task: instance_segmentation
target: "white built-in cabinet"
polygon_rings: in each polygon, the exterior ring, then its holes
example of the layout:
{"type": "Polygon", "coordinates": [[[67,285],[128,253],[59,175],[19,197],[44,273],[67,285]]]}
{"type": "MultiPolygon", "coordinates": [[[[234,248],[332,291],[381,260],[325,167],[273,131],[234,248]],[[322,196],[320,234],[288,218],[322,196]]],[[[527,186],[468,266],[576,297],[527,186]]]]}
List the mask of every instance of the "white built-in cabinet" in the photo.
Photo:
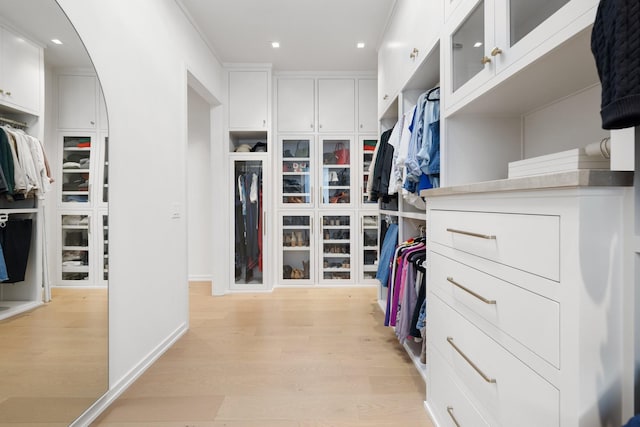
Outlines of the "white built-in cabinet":
{"type": "Polygon", "coordinates": [[[34,43],[10,30],[0,27],[0,104],[8,106],[28,113],[37,115],[41,113],[41,105],[44,91],[43,82],[44,64],[42,48],[34,43]]]}
{"type": "MultiPolygon", "coordinates": [[[[365,145],[373,146],[377,143],[376,96],[377,81],[370,76],[318,76],[285,74],[275,78],[275,100],[277,143],[275,162],[278,193],[277,248],[278,255],[276,283],[287,285],[375,284],[370,272],[377,263],[377,252],[373,256],[371,247],[364,249],[363,215],[377,217],[376,205],[367,203],[364,192],[373,150],[365,150],[365,145]]],[[[366,234],[371,235],[371,228],[367,228],[366,234]]]]}
{"type": "Polygon", "coordinates": [[[266,70],[233,70],[228,73],[229,89],[229,129],[258,129],[267,130],[269,119],[269,102],[271,98],[269,95],[270,85],[270,72],[266,70]]]}
{"type": "Polygon", "coordinates": [[[631,340],[635,307],[622,302],[631,295],[627,283],[638,255],[629,254],[630,219],[629,178],[608,171],[603,175],[557,175],[518,182],[508,178],[508,162],[579,148],[608,137],[610,133],[601,129],[599,80],[590,47],[591,28],[599,2],[595,0],[566,0],[539,2],[515,0],[447,0],[436,3],[398,0],[379,49],[378,114],[381,130],[390,129],[415,103],[419,94],[440,85],[440,189],[423,191],[428,214],[403,202],[380,204],[381,221],[399,222],[401,241],[426,223],[428,260],[427,265],[427,369],[420,369],[427,382],[427,408],[437,426],[493,425],[574,426],[622,425],[633,413],[633,355],[627,342],[631,340]],[[415,56],[409,41],[414,34],[428,30],[433,37],[422,37],[415,56]],[[423,24],[432,18],[433,25],[427,30],[423,24]]]}
{"type": "MultiPolygon", "coordinates": [[[[15,127],[23,128],[26,133],[43,141],[44,75],[44,59],[43,48],[18,32],[4,26],[0,26],[0,119],[6,120],[15,127]],[[10,121],[22,122],[22,126],[10,121]]],[[[24,200],[8,201],[4,197],[0,202],[0,226],[5,232],[9,228],[8,223],[13,221],[23,224],[30,221],[30,237],[28,257],[24,280],[0,283],[0,320],[31,310],[43,303],[43,287],[44,213],[42,200],[30,198],[24,200]]],[[[9,258],[8,251],[13,249],[8,246],[4,247],[4,257],[9,258]]],[[[21,239],[27,239],[24,234],[21,239]]],[[[46,153],[51,156],[51,152],[46,153]]]]}
{"type": "Polygon", "coordinates": [[[56,243],[54,286],[79,286],[102,287],[107,285],[108,273],[108,140],[108,125],[105,105],[98,79],[93,73],[74,70],[69,72],[62,70],[56,75],[57,137],[57,153],[53,167],[57,175],[55,184],[57,211],[53,234],[56,243]]]}

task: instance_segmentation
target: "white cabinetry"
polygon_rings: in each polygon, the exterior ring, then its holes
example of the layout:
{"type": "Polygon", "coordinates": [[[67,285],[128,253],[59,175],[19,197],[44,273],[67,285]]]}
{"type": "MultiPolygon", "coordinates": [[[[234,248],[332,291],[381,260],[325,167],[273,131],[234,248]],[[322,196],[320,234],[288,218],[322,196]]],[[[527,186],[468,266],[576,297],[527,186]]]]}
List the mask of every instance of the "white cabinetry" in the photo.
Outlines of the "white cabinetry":
{"type": "Polygon", "coordinates": [[[320,132],[353,132],[355,125],[355,79],[343,78],[322,78],[318,80],[318,126],[320,132]]]}
{"type": "Polygon", "coordinates": [[[99,84],[96,77],[91,75],[83,75],[63,74],[58,76],[58,129],[96,129],[98,106],[98,101],[99,84]]]}
{"type": "Polygon", "coordinates": [[[277,81],[277,127],[279,132],[313,132],[315,129],[315,80],[312,78],[282,78],[277,81]]]}
{"type": "Polygon", "coordinates": [[[474,411],[490,425],[597,427],[606,418],[613,425],[622,425],[629,417],[626,407],[632,395],[628,382],[620,380],[630,374],[632,366],[627,366],[629,329],[623,327],[632,317],[624,302],[633,285],[624,282],[622,253],[628,224],[620,220],[629,206],[629,190],[619,187],[580,187],[576,186],[524,191],[499,192],[428,190],[428,281],[429,321],[427,327],[430,388],[426,403],[437,425],[449,425],[453,416],[460,421],[474,411]],[[443,375],[451,376],[448,383],[439,378],[443,375]]]}
{"type": "Polygon", "coordinates": [[[375,133],[378,131],[377,110],[377,81],[374,79],[360,79],[358,82],[358,132],[371,132],[375,133]]]}
{"type": "Polygon", "coordinates": [[[4,28],[0,28],[0,39],[1,43],[0,56],[0,103],[7,105],[32,114],[40,114],[43,86],[42,76],[44,71],[43,54],[43,49],[22,37],[4,28]]]}
{"type": "Polygon", "coordinates": [[[270,85],[270,72],[266,70],[231,70],[228,75],[229,81],[229,129],[248,130],[267,130],[269,123],[270,85]]]}

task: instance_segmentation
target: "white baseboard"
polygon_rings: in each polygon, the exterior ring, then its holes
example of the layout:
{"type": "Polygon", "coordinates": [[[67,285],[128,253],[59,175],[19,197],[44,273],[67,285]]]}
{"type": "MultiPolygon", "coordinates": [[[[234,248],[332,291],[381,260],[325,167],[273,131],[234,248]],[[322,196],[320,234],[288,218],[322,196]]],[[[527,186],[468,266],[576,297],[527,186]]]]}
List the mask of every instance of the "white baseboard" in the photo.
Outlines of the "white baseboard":
{"type": "Polygon", "coordinates": [[[188,278],[189,281],[206,281],[211,282],[212,280],[212,275],[189,275],[188,278]]]}
{"type": "Polygon", "coordinates": [[[69,426],[72,427],[84,427],[88,426],[99,417],[99,415],[129,387],[156,361],[182,336],[188,331],[188,324],[184,323],[162,342],[153,350],[121,379],[115,384],[89,408],[69,426]]]}

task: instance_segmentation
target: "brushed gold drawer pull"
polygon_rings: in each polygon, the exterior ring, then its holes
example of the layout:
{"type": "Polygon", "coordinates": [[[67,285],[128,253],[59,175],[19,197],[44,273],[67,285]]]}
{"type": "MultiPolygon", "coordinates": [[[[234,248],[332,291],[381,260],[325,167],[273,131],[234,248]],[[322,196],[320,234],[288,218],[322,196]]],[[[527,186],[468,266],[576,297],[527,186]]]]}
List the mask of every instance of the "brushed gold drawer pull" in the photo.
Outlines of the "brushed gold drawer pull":
{"type": "Polygon", "coordinates": [[[469,236],[476,237],[489,240],[495,240],[496,236],[492,235],[488,235],[476,233],[460,230],[449,228],[445,230],[452,233],[455,233],[469,236]]]}
{"type": "Polygon", "coordinates": [[[453,339],[452,337],[447,337],[447,340],[449,343],[459,355],[463,357],[469,364],[486,382],[491,383],[496,383],[495,379],[489,377],[477,367],[477,365],[473,362],[454,344],[453,339]]]}
{"type": "Polygon", "coordinates": [[[496,300],[490,300],[485,298],[471,290],[462,285],[458,283],[451,277],[447,277],[447,281],[464,291],[468,293],[478,299],[487,304],[495,305],[496,304],[496,300]]]}
{"type": "Polygon", "coordinates": [[[453,407],[449,406],[447,408],[447,413],[448,411],[449,415],[454,423],[456,427],[461,427],[454,415],[453,412],[453,407]]]}

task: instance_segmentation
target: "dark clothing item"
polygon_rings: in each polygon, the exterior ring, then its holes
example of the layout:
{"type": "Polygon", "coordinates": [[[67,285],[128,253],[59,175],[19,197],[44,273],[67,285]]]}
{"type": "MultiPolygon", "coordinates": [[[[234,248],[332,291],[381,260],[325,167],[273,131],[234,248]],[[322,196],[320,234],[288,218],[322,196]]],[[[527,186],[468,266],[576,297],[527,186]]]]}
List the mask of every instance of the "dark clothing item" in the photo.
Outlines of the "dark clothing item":
{"type": "Polygon", "coordinates": [[[12,153],[8,138],[5,132],[0,129],[0,167],[3,173],[8,193],[13,194],[15,188],[14,169],[14,165],[12,153]]]}
{"type": "Polygon", "coordinates": [[[7,221],[5,227],[0,229],[0,243],[3,249],[5,261],[9,278],[3,283],[14,283],[24,281],[30,249],[32,230],[32,219],[20,219],[18,220],[11,220],[7,221]]]}
{"type": "Polygon", "coordinates": [[[601,112],[603,129],[619,129],[640,125],[640,2],[636,0],[601,0],[598,9],[591,37],[591,48],[594,55],[602,87],[601,112]]]}
{"type": "Polygon", "coordinates": [[[393,158],[394,148],[388,143],[393,129],[389,129],[382,134],[380,140],[380,144],[376,158],[372,179],[372,190],[370,196],[370,201],[377,201],[381,198],[384,202],[388,202],[390,198],[388,194],[389,182],[393,158]]]}

